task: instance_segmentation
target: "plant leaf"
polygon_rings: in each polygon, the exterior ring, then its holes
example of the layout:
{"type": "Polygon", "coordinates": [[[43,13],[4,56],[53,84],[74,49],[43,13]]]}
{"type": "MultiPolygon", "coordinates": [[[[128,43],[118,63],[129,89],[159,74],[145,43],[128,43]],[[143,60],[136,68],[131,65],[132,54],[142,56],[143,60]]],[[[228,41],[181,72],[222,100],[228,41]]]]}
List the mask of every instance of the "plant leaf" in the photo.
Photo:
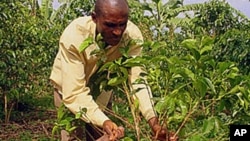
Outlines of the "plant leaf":
{"type": "Polygon", "coordinates": [[[93,38],[92,37],[88,37],[88,38],[84,40],[81,44],[79,48],[79,52],[81,52],[85,50],[89,45],[93,44],[93,38]]]}
{"type": "Polygon", "coordinates": [[[114,77],[116,78],[112,78],[108,81],[108,85],[112,86],[116,86],[120,84],[126,80],[126,79],[123,78],[125,77],[114,77]]]}

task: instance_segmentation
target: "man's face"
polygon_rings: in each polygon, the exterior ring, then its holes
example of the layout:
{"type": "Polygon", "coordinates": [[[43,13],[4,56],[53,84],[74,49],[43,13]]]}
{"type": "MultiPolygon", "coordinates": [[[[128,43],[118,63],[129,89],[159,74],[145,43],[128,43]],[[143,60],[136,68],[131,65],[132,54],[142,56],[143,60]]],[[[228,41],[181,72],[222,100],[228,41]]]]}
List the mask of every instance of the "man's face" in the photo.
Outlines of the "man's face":
{"type": "Polygon", "coordinates": [[[95,14],[91,16],[96,24],[96,28],[97,32],[101,34],[103,38],[104,42],[105,42],[108,44],[113,46],[118,44],[119,43],[126,28],[128,19],[128,11],[121,10],[116,8],[109,7],[105,7],[103,10],[103,12],[101,15],[97,15],[95,14]]]}

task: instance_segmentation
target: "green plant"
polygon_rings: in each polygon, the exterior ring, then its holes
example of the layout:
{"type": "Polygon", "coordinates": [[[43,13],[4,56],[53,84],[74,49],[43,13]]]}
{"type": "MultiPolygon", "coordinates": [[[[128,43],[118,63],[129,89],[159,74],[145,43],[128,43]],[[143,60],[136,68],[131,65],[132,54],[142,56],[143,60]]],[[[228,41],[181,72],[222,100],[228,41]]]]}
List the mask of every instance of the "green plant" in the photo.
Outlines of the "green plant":
{"type": "Polygon", "coordinates": [[[160,115],[161,121],[165,121],[169,129],[175,130],[181,139],[194,140],[206,140],[210,139],[217,140],[227,140],[228,136],[228,128],[229,124],[243,123],[249,113],[249,77],[240,74],[238,69],[234,63],[230,62],[219,62],[215,61],[211,53],[213,46],[213,39],[209,37],[203,37],[200,39],[188,39],[183,41],[181,45],[183,49],[183,55],[178,57],[174,56],[170,57],[163,56],[159,56],[151,59],[147,65],[149,69],[148,74],[148,79],[149,83],[153,89],[154,94],[159,93],[159,99],[155,99],[157,103],[155,108],[160,115]]]}
{"type": "MultiPolygon", "coordinates": [[[[75,114],[74,114],[70,111],[62,104],[58,109],[57,112],[57,120],[54,127],[53,126],[52,132],[52,136],[59,135],[60,135],[60,131],[63,130],[67,131],[70,134],[74,132],[77,128],[83,128],[85,127],[85,123],[83,122],[81,118],[86,112],[87,111],[86,108],[83,108],[79,110],[80,111],[75,114]]],[[[74,137],[77,138],[77,136],[74,137]]],[[[72,135],[74,135],[73,133],[72,135]]],[[[80,140],[79,138],[78,140],[80,140]]]]}
{"type": "Polygon", "coordinates": [[[19,110],[18,105],[23,104],[30,106],[34,104],[34,99],[43,95],[46,95],[52,92],[52,87],[50,87],[48,79],[51,65],[52,65],[56,47],[58,29],[50,27],[49,23],[45,22],[41,19],[39,19],[39,16],[33,15],[32,10],[28,8],[31,5],[22,1],[5,1],[0,4],[1,10],[0,18],[2,22],[1,21],[0,27],[1,25],[0,36],[1,36],[0,43],[1,50],[0,51],[1,55],[0,68],[1,69],[0,76],[0,94],[4,108],[5,122],[8,123],[11,116],[11,110],[19,110]]]}

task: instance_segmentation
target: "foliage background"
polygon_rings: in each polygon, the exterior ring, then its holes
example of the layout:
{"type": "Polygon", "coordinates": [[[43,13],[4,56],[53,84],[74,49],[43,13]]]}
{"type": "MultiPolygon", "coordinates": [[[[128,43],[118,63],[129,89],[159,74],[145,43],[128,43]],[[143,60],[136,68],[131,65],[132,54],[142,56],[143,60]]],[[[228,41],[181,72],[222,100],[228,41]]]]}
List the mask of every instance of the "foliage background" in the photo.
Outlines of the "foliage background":
{"type": "MultiPolygon", "coordinates": [[[[145,41],[143,55],[140,61],[144,64],[148,82],[153,92],[155,105],[155,109],[158,113],[163,125],[167,126],[169,130],[176,131],[181,140],[228,140],[229,124],[249,124],[249,98],[250,86],[249,81],[250,63],[250,26],[249,19],[222,0],[212,0],[203,4],[183,5],[183,0],[170,0],[164,5],[161,0],[152,0],[152,2],[140,2],[136,0],[128,0],[131,8],[130,20],[137,24],[143,33],[145,41]],[[193,15],[186,11],[194,11],[193,15]],[[180,12],[185,16],[179,17],[180,12]],[[145,11],[151,14],[145,15],[145,11]]],[[[89,15],[91,11],[94,0],[61,0],[61,6],[56,10],[52,9],[52,0],[43,0],[40,6],[36,0],[18,0],[3,0],[0,4],[0,48],[0,98],[0,125],[18,121],[31,111],[53,110],[52,87],[48,80],[52,64],[58,48],[58,40],[63,30],[73,19],[82,15],[89,15]]],[[[131,112],[129,108],[123,106],[127,101],[117,97],[113,107],[116,114],[126,118],[127,123],[114,119],[127,127],[126,140],[134,140],[137,136],[129,125],[134,122],[132,117],[126,116],[131,112]]],[[[150,133],[147,126],[141,117],[141,140],[149,140],[150,133]]],[[[39,138],[31,134],[26,139],[39,138]]],[[[50,132],[45,138],[52,139],[50,132]]],[[[119,96],[123,96],[120,91],[119,96]]]]}

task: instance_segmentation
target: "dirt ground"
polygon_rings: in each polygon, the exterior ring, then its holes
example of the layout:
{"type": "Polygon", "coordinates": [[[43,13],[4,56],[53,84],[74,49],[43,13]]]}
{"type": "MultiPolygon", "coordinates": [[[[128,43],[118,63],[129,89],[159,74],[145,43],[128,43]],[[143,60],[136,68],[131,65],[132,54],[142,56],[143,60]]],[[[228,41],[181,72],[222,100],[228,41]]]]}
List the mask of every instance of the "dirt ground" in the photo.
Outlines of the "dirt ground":
{"type": "Polygon", "coordinates": [[[19,112],[13,116],[9,123],[4,123],[4,122],[0,120],[0,140],[3,141],[47,141],[56,140],[59,138],[56,136],[52,137],[52,131],[54,124],[56,120],[56,111],[54,110],[32,110],[28,112],[19,112]]]}

